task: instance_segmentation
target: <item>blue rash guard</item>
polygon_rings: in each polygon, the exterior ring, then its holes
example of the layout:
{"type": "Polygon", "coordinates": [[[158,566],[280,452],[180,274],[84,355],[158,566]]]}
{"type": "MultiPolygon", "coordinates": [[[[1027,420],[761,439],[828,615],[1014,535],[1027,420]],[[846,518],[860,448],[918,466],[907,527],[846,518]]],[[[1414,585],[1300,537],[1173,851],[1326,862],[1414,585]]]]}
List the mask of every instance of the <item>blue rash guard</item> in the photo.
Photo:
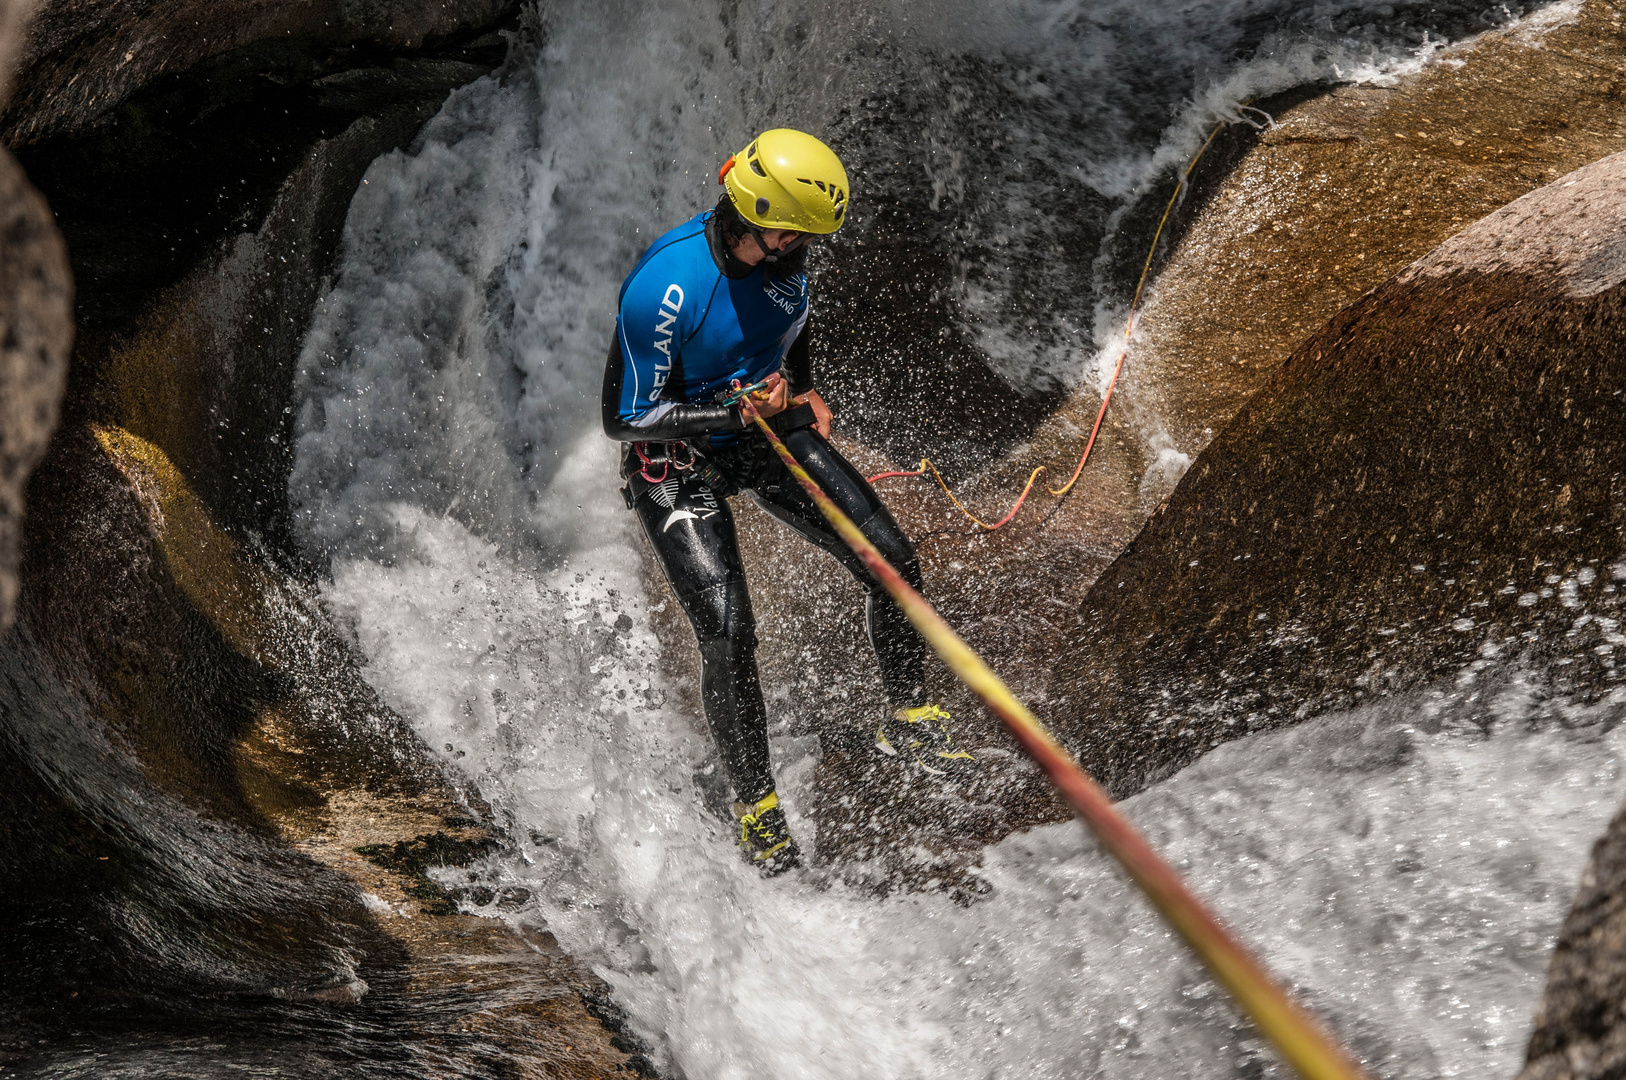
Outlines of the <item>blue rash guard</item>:
{"type": "Polygon", "coordinates": [[[780,369],[808,319],[808,300],[805,276],[769,277],[760,266],[739,277],[725,276],[708,229],[714,212],[707,210],[659,238],[643,256],[621,287],[615,339],[608,358],[602,402],[605,433],[624,442],[671,441],[710,435],[713,446],[733,443],[744,424],[737,407],[715,405],[716,395],[737,380],[749,385],[780,369]]]}

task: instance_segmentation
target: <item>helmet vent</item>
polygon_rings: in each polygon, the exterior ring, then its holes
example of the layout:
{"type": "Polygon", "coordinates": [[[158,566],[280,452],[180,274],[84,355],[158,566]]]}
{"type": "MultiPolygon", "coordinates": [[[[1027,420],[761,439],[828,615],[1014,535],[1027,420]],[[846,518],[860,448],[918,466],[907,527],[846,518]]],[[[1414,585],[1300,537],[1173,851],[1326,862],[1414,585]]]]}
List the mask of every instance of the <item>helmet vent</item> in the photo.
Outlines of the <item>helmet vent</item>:
{"type": "Polygon", "coordinates": [[[753,156],[749,162],[750,167],[756,175],[766,178],[767,175],[757,158],[753,156]]]}

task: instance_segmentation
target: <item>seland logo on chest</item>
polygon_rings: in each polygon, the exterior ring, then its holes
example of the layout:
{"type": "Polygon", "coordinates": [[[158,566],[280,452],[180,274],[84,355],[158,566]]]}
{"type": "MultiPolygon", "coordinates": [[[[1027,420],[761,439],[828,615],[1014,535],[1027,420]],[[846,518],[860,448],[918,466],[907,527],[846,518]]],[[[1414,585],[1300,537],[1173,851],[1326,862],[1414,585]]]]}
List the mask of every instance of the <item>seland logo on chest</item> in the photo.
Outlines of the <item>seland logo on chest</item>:
{"type": "Polygon", "coordinates": [[[773,278],[765,274],[764,279],[763,291],[773,303],[788,314],[794,315],[805,292],[805,278],[799,275],[786,279],[773,278]]]}
{"type": "Polygon", "coordinates": [[[652,389],[659,389],[667,381],[672,367],[672,349],[676,322],[684,300],[684,292],[678,284],[674,283],[669,286],[657,311],[656,335],[653,347],[667,358],[665,363],[656,363],[652,389]]]}

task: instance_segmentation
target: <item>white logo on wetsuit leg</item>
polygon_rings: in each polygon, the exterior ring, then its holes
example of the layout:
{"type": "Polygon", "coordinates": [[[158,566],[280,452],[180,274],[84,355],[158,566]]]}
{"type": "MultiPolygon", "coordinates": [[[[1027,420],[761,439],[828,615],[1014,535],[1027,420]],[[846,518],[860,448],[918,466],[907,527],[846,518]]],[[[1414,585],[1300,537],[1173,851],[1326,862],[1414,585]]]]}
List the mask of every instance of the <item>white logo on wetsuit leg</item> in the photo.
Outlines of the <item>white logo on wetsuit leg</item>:
{"type": "Polygon", "coordinates": [[[680,483],[679,477],[673,475],[648,489],[647,494],[657,505],[670,509],[675,505],[680,483]]]}
{"type": "MultiPolygon", "coordinates": [[[[660,529],[663,533],[669,530],[672,525],[685,520],[705,520],[715,515],[720,508],[715,496],[709,487],[701,485],[688,489],[692,497],[689,503],[690,508],[673,508],[660,529]]],[[[662,505],[673,507],[676,500],[674,491],[672,500],[667,502],[656,501],[662,505]]],[[[651,492],[652,498],[656,489],[652,488],[651,492]]]]}

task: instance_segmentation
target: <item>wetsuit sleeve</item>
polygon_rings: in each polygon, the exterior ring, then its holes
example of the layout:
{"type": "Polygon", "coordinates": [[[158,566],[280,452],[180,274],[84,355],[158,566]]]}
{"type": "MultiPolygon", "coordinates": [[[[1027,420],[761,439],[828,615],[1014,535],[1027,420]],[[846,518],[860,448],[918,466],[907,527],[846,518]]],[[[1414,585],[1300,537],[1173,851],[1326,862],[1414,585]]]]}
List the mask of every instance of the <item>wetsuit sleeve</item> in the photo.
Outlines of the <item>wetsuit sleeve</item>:
{"type": "Polygon", "coordinates": [[[726,430],[743,430],[744,424],[738,410],[732,406],[664,400],[663,391],[674,370],[675,359],[683,341],[688,338],[699,307],[706,303],[706,298],[687,295],[682,286],[661,275],[640,273],[628,282],[622,296],[616,334],[607,362],[602,401],[603,425],[607,436],[625,442],[678,440],[726,430]]]}
{"type": "Polygon", "coordinates": [[[629,415],[622,409],[628,370],[633,363],[625,357],[618,334],[611,339],[604,380],[602,403],[602,424],[607,437],[624,442],[673,441],[724,430],[744,430],[744,421],[736,407],[719,405],[659,403],[643,412],[643,416],[629,415]]]}
{"type": "Polygon", "coordinates": [[[809,343],[814,325],[809,321],[802,327],[801,331],[792,343],[784,359],[783,370],[790,385],[791,392],[796,395],[804,394],[814,388],[809,350],[809,343]]]}

